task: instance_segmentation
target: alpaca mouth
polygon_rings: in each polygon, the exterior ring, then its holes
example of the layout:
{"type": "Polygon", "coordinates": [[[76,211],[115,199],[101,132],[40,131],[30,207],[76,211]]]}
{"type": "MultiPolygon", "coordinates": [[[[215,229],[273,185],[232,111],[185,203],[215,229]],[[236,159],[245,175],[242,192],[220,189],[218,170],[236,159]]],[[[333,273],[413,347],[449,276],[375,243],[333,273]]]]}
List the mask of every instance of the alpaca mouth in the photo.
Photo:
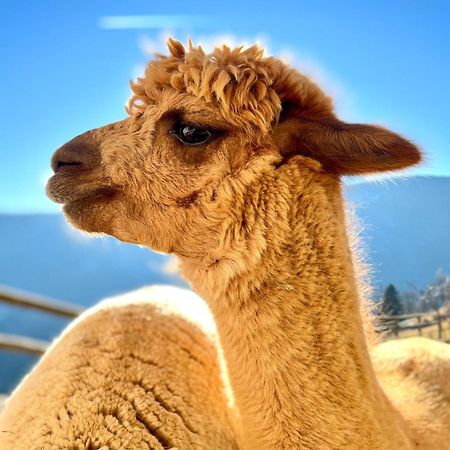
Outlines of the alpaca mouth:
{"type": "Polygon", "coordinates": [[[108,200],[112,200],[116,198],[118,194],[118,191],[112,188],[102,187],[85,192],[81,195],[75,196],[69,201],[64,202],[64,206],[69,206],[77,204],[80,205],[85,203],[87,204],[99,201],[105,204],[108,200]]]}
{"type": "Polygon", "coordinates": [[[62,180],[59,172],[48,180],[46,187],[46,193],[49,199],[59,204],[66,205],[73,203],[95,201],[100,199],[104,200],[115,197],[117,190],[111,187],[103,186],[89,186],[89,184],[83,185],[84,184],[70,185],[73,183],[67,183],[68,180],[62,180]]]}

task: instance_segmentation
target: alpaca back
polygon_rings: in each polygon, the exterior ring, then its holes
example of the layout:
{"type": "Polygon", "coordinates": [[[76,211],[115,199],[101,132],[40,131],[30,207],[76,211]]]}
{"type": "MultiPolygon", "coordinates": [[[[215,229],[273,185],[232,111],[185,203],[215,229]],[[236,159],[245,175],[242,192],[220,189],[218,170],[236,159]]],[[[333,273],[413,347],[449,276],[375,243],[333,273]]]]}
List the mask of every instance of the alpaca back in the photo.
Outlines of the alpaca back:
{"type": "Polygon", "coordinates": [[[160,287],[141,290],[102,304],[82,316],[57,341],[13,394],[0,418],[0,448],[7,450],[28,450],[34,448],[102,448],[165,449],[169,448],[196,449],[206,448],[225,449],[237,448],[233,422],[226,393],[212,326],[206,308],[194,294],[176,288],[160,287]],[[188,318],[189,314],[196,317],[197,324],[188,318]],[[203,316],[204,329],[199,325],[203,316]]]}
{"type": "Polygon", "coordinates": [[[384,342],[372,349],[372,357],[379,382],[394,407],[401,412],[410,431],[411,436],[422,442],[427,442],[428,446],[423,450],[446,450],[450,448],[450,346],[445,343],[419,337],[384,342]]]}

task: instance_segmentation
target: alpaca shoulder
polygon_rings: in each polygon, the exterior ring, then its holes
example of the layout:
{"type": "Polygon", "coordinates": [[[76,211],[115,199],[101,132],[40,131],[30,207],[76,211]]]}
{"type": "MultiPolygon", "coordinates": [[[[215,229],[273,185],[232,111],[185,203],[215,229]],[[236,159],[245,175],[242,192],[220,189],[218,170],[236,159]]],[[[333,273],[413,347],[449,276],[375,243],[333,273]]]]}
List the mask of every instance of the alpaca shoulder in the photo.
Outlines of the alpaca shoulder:
{"type": "Polygon", "coordinates": [[[426,448],[450,449],[450,346],[444,343],[419,337],[388,341],[375,347],[372,351],[372,358],[379,381],[387,396],[392,403],[402,414],[412,433],[421,441],[429,442],[431,446],[426,448]]]}
{"type": "Polygon", "coordinates": [[[17,450],[35,448],[88,448],[90,444],[105,448],[165,449],[172,448],[194,449],[205,448],[207,442],[219,449],[237,448],[233,428],[233,422],[226,395],[215,341],[208,324],[202,330],[201,319],[189,320],[188,310],[202,307],[193,294],[180,289],[160,287],[141,290],[102,302],[75,321],[52,346],[33,370],[15,391],[0,418],[0,448],[17,450]],[[182,299],[188,303],[177,308],[182,299]]]}

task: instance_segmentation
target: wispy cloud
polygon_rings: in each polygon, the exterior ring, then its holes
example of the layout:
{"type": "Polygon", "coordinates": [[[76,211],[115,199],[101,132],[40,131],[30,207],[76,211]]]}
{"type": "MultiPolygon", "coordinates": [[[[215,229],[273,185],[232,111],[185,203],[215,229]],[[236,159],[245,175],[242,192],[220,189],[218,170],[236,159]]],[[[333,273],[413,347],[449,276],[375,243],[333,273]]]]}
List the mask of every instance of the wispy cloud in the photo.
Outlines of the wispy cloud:
{"type": "Polygon", "coordinates": [[[177,276],[179,273],[178,259],[176,257],[172,256],[166,259],[166,261],[161,270],[161,268],[160,267],[161,272],[166,275],[177,276]]]}
{"type": "Polygon", "coordinates": [[[101,16],[98,22],[98,26],[103,29],[156,29],[179,28],[204,27],[216,26],[217,22],[214,17],[203,15],[127,15],[125,16],[101,16]]]}
{"type": "MultiPolygon", "coordinates": [[[[211,52],[216,47],[226,45],[232,48],[240,46],[247,47],[256,44],[266,49],[266,54],[271,54],[268,50],[269,46],[269,39],[267,36],[260,34],[253,36],[240,36],[229,33],[212,33],[214,34],[195,35],[189,36],[192,38],[194,45],[201,45],[206,52],[211,52]]],[[[154,38],[147,35],[141,36],[138,41],[138,46],[145,56],[151,56],[157,53],[167,53],[167,41],[169,37],[178,39],[182,42],[187,42],[187,37],[180,36],[181,33],[175,27],[160,30],[154,38]]]]}
{"type": "Polygon", "coordinates": [[[359,115],[358,113],[355,99],[351,91],[339,78],[333,71],[322,63],[315,57],[307,52],[300,49],[292,49],[287,47],[283,47],[278,51],[277,56],[288,64],[294,67],[301,73],[305,75],[320,86],[326,94],[332,97],[334,102],[335,108],[338,116],[347,121],[357,120],[359,115]]]}

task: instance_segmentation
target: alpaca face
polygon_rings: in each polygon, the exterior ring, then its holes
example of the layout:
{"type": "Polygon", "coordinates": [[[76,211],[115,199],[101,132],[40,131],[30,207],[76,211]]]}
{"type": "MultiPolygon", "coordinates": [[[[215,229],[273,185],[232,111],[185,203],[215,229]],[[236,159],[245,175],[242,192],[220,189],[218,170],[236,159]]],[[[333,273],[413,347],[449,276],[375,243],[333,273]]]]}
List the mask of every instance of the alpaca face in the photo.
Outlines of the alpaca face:
{"type": "Polygon", "coordinates": [[[334,115],[331,102],[314,83],[276,59],[264,57],[256,46],[247,50],[222,48],[208,55],[200,48],[190,47],[187,52],[178,42],[169,41],[170,56],[150,62],[144,77],[131,86],[134,93],[128,109],[130,117],[122,121],[84,133],[57,150],[51,161],[55,174],[48,182],[47,191],[50,198],[64,205],[63,211],[74,226],[90,232],[105,232],[125,241],[143,244],[160,251],[194,255],[219,244],[221,224],[230,220],[236,210],[233,203],[245,190],[248,183],[257,183],[276,175],[277,166],[289,163],[290,155],[299,154],[315,159],[324,170],[335,175],[397,169],[418,161],[420,155],[414,146],[399,136],[378,127],[343,124],[334,115]]]}
{"type": "Polygon", "coordinates": [[[47,193],[52,200],[62,204],[64,213],[73,225],[85,231],[109,233],[124,241],[144,244],[156,250],[165,252],[182,251],[185,239],[190,238],[190,228],[195,227],[200,215],[209,214],[224,207],[217,193],[238,176],[242,168],[263,155],[276,155],[277,151],[272,143],[269,135],[254,136],[244,129],[229,123],[205,101],[175,92],[166,92],[159,102],[147,108],[144,113],[113,124],[84,133],[63,146],[53,155],[52,164],[55,174],[48,182],[47,193]]]}

